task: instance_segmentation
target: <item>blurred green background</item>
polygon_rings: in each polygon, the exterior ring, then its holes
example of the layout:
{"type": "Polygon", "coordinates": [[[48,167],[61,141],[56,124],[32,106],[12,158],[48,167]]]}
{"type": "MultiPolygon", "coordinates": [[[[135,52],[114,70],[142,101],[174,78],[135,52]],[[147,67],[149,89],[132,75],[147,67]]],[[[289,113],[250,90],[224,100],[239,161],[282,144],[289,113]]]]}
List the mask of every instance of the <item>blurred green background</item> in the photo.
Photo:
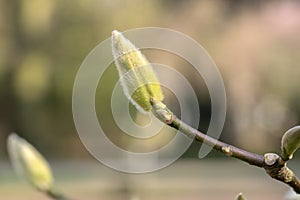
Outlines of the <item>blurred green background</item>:
{"type": "MultiPolygon", "coordinates": [[[[226,87],[228,110],[224,130],[221,136],[222,140],[257,153],[270,152],[280,152],[280,140],[283,133],[300,122],[300,92],[299,88],[300,62],[300,3],[296,1],[263,1],[207,0],[200,1],[184,0],[145,1],[131,0],[15,0],[0,0],[0,159],[7,159],[6,146],[6,138],[9,133],[16,132],[34,145],[49,159],[89,159],[89,155],[80,141],[75,128],[72,115],[72,89],[76,73],[87,54],[99,43],[110,36],[113,29],[123,30],[152,26],[174,29],[190,36],[202,45],[216,63],[222,75],[226,87]]],[[[199,105],[201,109],[201,119],[199,129],[206,130],[209,123],[210,113],[210,100],[204,83],[200,85],[191,74],[187,73],[199,98],[199,105]]],[[[100,96],[110,97],[112,87],[119,77],[113,65],[107,70],[106,87],[102,88],[100,96]]],[[[179,68],[181,63],[167,54],[162,54],[152,58],[179,68]]],[[[193,144],[182,158],[197,158],[198,144],[193,144]]],[[[97,98],[97,108],[107,109],[101,98],[97,98]]],[[[110,119],[103,122],[111,131],[115,130],[110,119]]],[[[221,155],[211,152],[210,157],[221,155]]],[[[167,97],[166,101],[172,103],[172,99],[167,97]]],[[[153,61],[151,56],[149,52],[149,60],[153,61]]]]}

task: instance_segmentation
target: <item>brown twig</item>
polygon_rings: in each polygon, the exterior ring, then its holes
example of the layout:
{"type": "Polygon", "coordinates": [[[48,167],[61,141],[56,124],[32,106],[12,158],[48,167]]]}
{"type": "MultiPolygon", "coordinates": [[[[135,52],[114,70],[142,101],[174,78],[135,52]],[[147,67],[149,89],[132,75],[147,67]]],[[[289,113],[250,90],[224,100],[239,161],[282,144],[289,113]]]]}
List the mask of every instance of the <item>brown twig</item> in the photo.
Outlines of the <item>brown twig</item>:
{"type": "Polygon", "coordinates": [[[276,154],[270,153],[265,154],[264,156],[253,153],[247,151],[225,143],[220,141],[205,134],[195,129],[182,121],[173,114],[165,105],[160,102],[152,102],[153,112],[161,121],[169,126],[174,128],[180,131],[189,137],[199,142],[202,142],[212,147],[216,150],[224,154],[229,157],[233,157],[248,163],[248,164],[262,168],[264,168],[268,175],[277,180],[289,185],[289,186],[293,188],[296,193],[300,194],[300,181],[288,167],[286,166],[287,162],[283,160],[280,156],[276,154]]]}
{"type": "Polygon", "coordinates": [[[292,187],[296,193],[300,194],[300,181],[294,173],[294,172],[287,167],[287,161],[284,161],[279,155],[271,153],[268,153],[264,155],[265,159],[265,164],[264,168],[267,173],[268,174],[273,178],[280,181],[285,183],[292,187]]]}

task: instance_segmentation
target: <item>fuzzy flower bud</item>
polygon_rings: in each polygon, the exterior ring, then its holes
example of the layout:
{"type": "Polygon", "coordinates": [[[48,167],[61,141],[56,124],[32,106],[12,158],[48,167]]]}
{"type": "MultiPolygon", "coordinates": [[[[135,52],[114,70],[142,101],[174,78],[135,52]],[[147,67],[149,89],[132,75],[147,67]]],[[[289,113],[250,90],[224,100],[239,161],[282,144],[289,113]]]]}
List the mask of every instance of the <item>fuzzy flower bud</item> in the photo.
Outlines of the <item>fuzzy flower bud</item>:
{"type": "Polygon", "coordinates": [[[163,95],[161,89],[160,84],[150,64],[141,52],[127,39],[119,32],[115,30],[112,33],[112,49],[113,55],[118,72],[120,77],[120,81],[123,88],[125,94],[131,102],[140,111],[144,112],[148,112],[151,108],[151,101],[160,102],[163,100],[163,95]]]}
{"type": "Polygon", "coordinates": [[[9,135],[7,142],[8,153],[11,160],[13,166],[18,173],[23,176],[38,189],[42,191],[49,191],[51,188],[53,183],[53,179],[52,175],[51,170],[47,162],[41,154],[30,144],[25,140],[14,133],[9,135]]]}

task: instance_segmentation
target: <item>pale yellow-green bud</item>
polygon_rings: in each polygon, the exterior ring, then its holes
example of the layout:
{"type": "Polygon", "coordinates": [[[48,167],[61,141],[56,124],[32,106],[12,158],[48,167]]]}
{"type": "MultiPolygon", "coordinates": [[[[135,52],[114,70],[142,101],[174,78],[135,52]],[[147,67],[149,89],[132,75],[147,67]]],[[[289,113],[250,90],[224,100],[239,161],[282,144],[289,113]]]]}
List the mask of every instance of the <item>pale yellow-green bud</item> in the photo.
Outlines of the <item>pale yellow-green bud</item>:
{"type": "Polygon", "coordinates": [[[113,55],[118,72],[120,77],[120,81],[123,88],[125,94],[128,98],[137,108],[139,110],[143,112],[148,112],[151,108],[151,101],[160,102],[163,100],[163,95],[161,89],[160,84],[153,70],[151,65],[140,51],[127,39],[119,32],[115,30],[112,33],[112,49],[113,55]]]}
{"type": "Polygon", "coordinates": [[[7,142],[8,151],[12,164],[16,171],[32,184],[38,189],[42,191],[48,191],[52,188],[53,180],[52,173],[49,165],[42,155],[30,144],[25,140],[17,135],[13,133],[9,135],[7,142]]]}

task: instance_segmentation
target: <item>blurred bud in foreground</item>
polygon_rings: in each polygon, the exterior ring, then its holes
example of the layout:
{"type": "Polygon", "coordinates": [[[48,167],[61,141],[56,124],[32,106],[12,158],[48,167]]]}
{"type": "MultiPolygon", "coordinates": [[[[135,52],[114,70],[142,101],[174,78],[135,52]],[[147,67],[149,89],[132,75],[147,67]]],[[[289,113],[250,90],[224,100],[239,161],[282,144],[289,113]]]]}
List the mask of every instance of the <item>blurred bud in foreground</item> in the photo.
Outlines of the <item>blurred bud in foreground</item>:
{"type": "Polygon", "coordinates": [[[148,112],[151,108],[151,102],[161,102],[163,99],[163,95],[161,89],[160,84],[150,64],[141,52],[127,39],[119,32],[115,30],[112,33],[112,49],[113,55],[115,62],[120,78],[121,83],[125,94],[131,102],[136,106],[138,110],[144,112],[148,112]]]}
{"type": "Polygon", "coordinates": [[[245,196],[241,193],[239,193],[236,198],[236,200],[246,200],[245,196]]]}
{"type": "Polygon", "coordinates": [[[32,184],[39,190],[44,191],[48,191],[51,189],[53,181],[51,170],[47,162],[41,154],[30,144],[25,140],[17,135],[13,133],[8,136],[7,145],[8,151],[11,162],[16,171],[32,184]]]}
{"type": "Polygon", "coordinates": [[[286,160],[292,159],[293,155],[295,152],[300,146],[300,126],[297,126],[290,129],[283,135],[281,143],[282,157],[285,161],[286,160]]]}

